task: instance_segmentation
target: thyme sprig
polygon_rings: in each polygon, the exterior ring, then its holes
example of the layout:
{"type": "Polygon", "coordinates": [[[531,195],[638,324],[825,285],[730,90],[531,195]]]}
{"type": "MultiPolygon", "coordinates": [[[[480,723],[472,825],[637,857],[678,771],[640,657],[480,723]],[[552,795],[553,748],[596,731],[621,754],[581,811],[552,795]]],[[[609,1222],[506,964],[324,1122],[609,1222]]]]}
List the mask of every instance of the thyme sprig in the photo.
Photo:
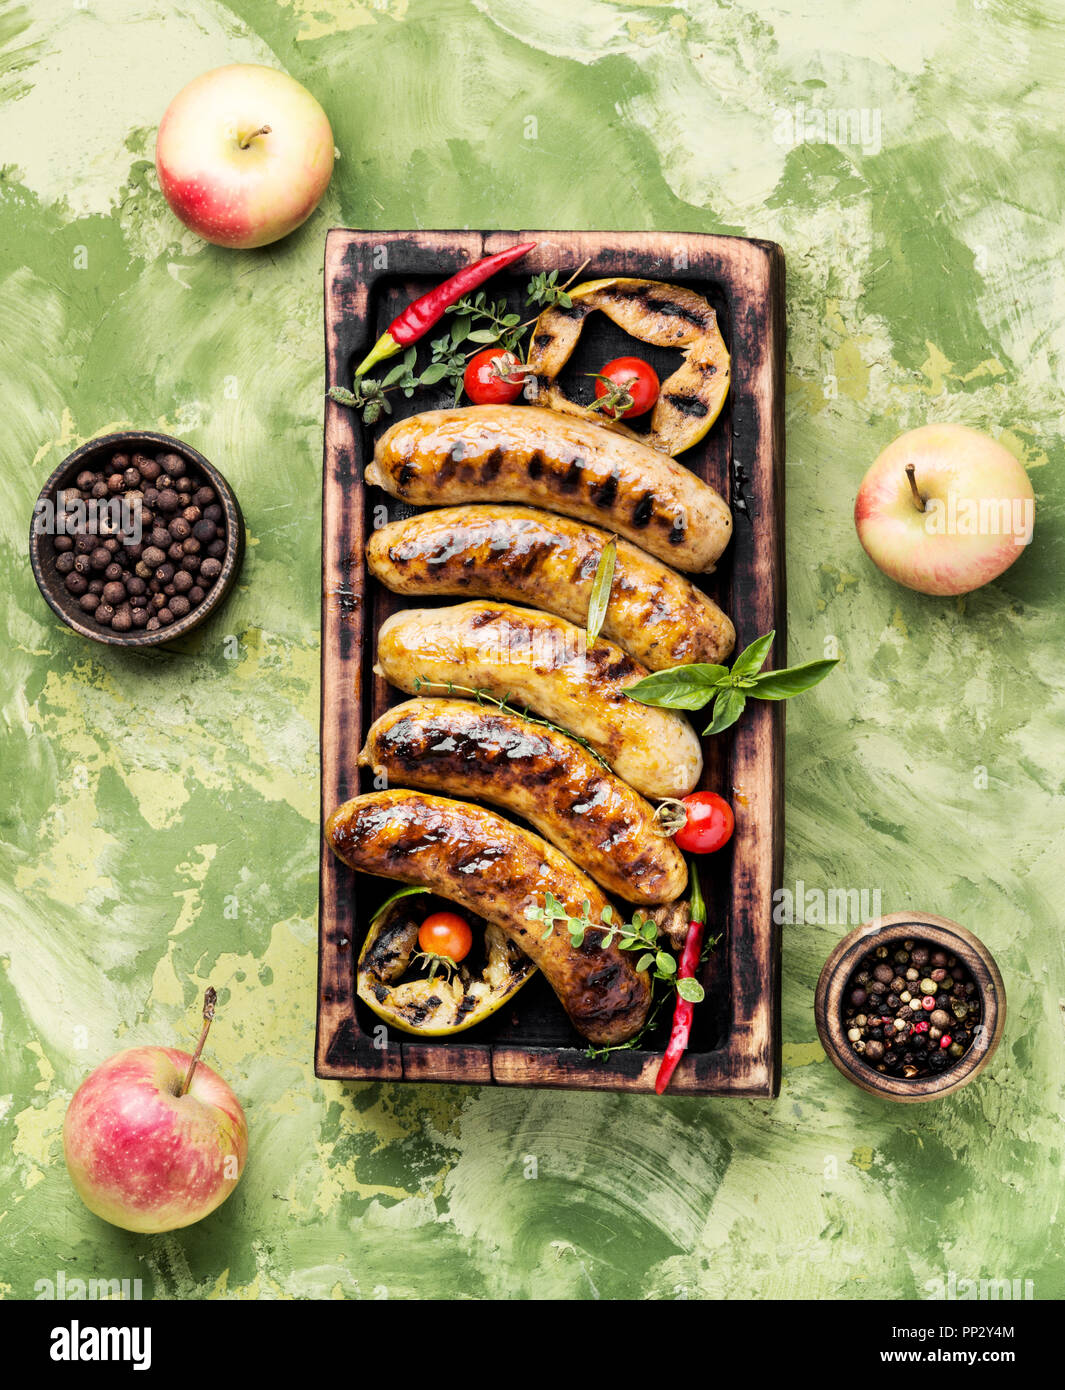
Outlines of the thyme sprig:
{"type": "Polygon", "coordinates": [[[449,696],[459,694],[472,697],[480,704],[493,706],[502,712],[519,717],[535,725],[549,729],[570,739],[579,745],[605,769],[610,770],[610,765],[584,737],[551,721],[533,714],[527,707],[521,708],[510,703],[509,694],[501,698],[495,697],[484,689],[464,686],[451,681],[432,681],[417,675],[413,680],[414,694],[420,694],[423,688],[433,688],[444,691],[449,696]]]}

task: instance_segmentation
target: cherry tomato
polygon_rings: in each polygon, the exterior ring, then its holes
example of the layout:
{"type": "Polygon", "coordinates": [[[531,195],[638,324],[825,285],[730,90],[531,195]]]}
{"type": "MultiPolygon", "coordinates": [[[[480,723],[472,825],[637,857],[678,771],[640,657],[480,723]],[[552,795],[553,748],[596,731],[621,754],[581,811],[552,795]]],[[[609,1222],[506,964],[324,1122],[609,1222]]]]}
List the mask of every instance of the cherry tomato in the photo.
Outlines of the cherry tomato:
{"type": "Polygon", "coordinates": [[[424,952],[449,958],[457,963],[463,960],[470,951],[472,943],[472,931],[467,921],[456,913],[442,911],[428,915],[421,924],[418,935],[419,948],[424,952]]]}
{"type": "Polygon", "coordinates": [[[601,370],[596,381],[595,390],[596,399],[600,399],[607,395],[610,389],[609,383],[627,390],[633,401],[631,406],[622,411],[606,406],[602,412],[616,418],[623,415],[627,418],[633,418],[647,412],[657,401],[660,390],[659,380],[654,370],[647,363],[636,357],[621,357],[606,364],[601,370]]]}
{"type": "Polygon", "coordinates": [[[485,349],[471,358],[466,367],[464,377],[464,389],[470,400],[477,404],[496,404],[513,402],[522,392],[526,380],[520,361],[511,353],[505,352],[498,346],[485,349]]]}
{"type": "Polygon", "coordinates": [[[694,853],[709,853],[721,849],[732,837],[734,826],[734,816],[730,804],[714,792],[696,792],[683,798],[683,804],[687,813],[686,823],[673,837],[676,844],[682,851],[694,853]]]}

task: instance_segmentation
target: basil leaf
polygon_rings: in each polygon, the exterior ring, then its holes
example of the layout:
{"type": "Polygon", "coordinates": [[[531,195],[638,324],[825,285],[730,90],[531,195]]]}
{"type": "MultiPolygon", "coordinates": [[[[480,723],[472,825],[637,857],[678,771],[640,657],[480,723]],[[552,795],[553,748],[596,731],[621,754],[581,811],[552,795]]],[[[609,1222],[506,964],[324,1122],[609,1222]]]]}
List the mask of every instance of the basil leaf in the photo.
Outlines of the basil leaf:
{"type": "Polygon", "coordinates": [[[749,645],[733,663],[731,675],[734,680],[741,677],[752,676],[760,670],[766,659],[775,637],[775,631],[771,631],[749,645]]]}
{"type": "Polygon", "coordinates": [[[704,731],[704,736],[715,735],[722,732],[737,722],[745,707],[747,697],[742,691],[734,689],[720,690],[715,700],[714,713],[711,722],[704,731]]]}
{"type": "Polygon", "coordinates": [[[627,697],[649,705],[675,709],[695,710],[703,708],[712,696],[720,681],[728,676],[727,667],[703,663],[694,663],[653,673],[626,688],[624,693],[627,697]]]}
{"type": "Polygon", "coordinates": [[[617,538],[612,536],[602,550],[590,594],[586,626],[589,641],[594,642],[602,629],[609,603],[615,568],[617,548],[617,538]]]}
{"type": "Polygon", "coordinates": [[[408,896],[430,892],[429,888],[418,886],[408,886],[396,892],[385,901],[373,916],[370,923],[371,929],[396,902],[408,896]]]}
{"type": "Polygon", "coordinates": [[[837,658],[817,660],[794,667],[762,673],[757,676],[751,694],[755,698],[771,700],[786,699],[810,689],[824,679],[838,663],[837,658]]]}
{"type": "Polygon", "coordinates": [[[702,985],[694,978],[687,977],[677,980],[676,989],[680,997],[691,1003],[701,1003],[706,995],[702,985]]]}

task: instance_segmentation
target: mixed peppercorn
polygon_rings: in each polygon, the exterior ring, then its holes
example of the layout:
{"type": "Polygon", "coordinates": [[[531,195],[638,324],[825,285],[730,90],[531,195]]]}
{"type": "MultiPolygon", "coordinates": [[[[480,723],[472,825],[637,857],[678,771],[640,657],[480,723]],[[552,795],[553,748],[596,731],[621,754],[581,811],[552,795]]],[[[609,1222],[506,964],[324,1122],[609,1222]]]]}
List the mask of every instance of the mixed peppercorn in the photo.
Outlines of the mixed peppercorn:
{"type": "Polygon", "coordinates": [[[114,454],[107,468],[83,470],[61,495],[68,516],[86,510],[89,518],[54,536],[55,568],[86,618],[119,634],[137,629],[153,632],[177,622],[203,603],[221,574],[227,547],[224,512],[214,488],[194,472],[180,455],[166,452],[155,456],[114,454]],[[120,498],[138,525],[135,531],[125,531],[116,520],[101,519],[86,504],[120,498]]]}
{"type": "Polygon", "coordinates": [[[968,1051],[981,1025],[982,1007],[978,988],[969,971],[953,954],[926,943],[909,939],[879,945],[860,961],[843,991],[843,1026],[852,1050],[867,1064],[884,1074],[912,1079],[937,1074],[953,1066],[968,1051]]]}

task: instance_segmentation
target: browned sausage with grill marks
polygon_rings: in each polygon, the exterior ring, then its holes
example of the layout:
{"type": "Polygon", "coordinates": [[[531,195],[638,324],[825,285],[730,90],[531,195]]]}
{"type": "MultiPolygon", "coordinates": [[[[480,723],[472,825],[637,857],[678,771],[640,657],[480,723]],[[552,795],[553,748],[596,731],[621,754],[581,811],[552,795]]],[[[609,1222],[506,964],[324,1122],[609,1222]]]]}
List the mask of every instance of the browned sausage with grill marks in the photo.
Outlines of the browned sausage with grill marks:
{"type": "Polygon", "coordinates": [[[512,811],[531,824],[609,892],[633,904],[652,905],[672,901],[684,892],[688,877],[683,857],[672,841],[656,827],[654,808],[578,743],[551,728],[514,714],[455,699],[431,698],[410,700],[385,712],[371,727],[358,761],[387,779],[385,784],[484,800],[512,811]]]}
{"type": "Polygon", "coordinates": [[[732,528],[731,514],[723,498],[691,470],[645,444],[575,418],[536,406],[472,406],[427,412],[396,422],[379,439],[365,478],[405,502],[421,505],[479,502],[523,502],[597,524],[628,539],[673,566],[689,572],[709,572],[728,543],[732,528]]]}
{"type": "MultiPolygon", "coordinates": [[[[405,595],[451,594],[525,602],[584,626],[596,571],[609,535],[586,524],[530,507],[482,505],[445,508],[426,512],[388,524],[372,534],[365,551],[371,572],[390,590],[405,595]]],[[[653,671],[695,662],[721,663],[733,649],[736,634],[732,623],[719,607],[684,577],[630,543],[619,540],[609,603],[601,633],[653,671]]]]}
{"type": "Polygon", "coordinates": [[[697,736],[683,713],[649,706],[627,698],[624,691],[647,674],[645,668],[603,638],[589,644],[586,631],[550,614],[503,603],[475,601],[448,607],[400,610],[379,627],[376,671],[408,694],[437,695],[462,694],[480,690],[519,709],[527,709],[587,741],[630,786],[648,798],[683,797],[695,787],[702,769],[702,752],[697,736]]]}
{"type": "Polygon", "coordinates": [[[516,826],[489,809],[414,791],[389,790],[362,795],[338,807],[326,822],[326,838],[339,858],[353,869],[425,887],[496,925],[540,967],[579,1033],[601,1046],[625,1041],[639,1031],[647,1014],[652,992],[648,974],[636,971],[633,954],[613,944],[603,947],[604,933],[594,926],[585,933],[582,945],[573,947],[568,932],[557,927],[545,938],[543,922],[526,917],[527,907],[543,908],[549,890],[570,914],[579,918],[586,903],[591,923],[598,923],[609,904],[597,886],[562,854],[532,832],[516,826]]]}

